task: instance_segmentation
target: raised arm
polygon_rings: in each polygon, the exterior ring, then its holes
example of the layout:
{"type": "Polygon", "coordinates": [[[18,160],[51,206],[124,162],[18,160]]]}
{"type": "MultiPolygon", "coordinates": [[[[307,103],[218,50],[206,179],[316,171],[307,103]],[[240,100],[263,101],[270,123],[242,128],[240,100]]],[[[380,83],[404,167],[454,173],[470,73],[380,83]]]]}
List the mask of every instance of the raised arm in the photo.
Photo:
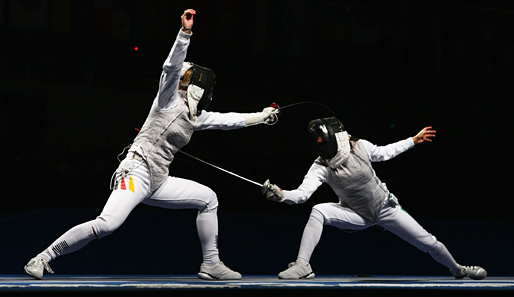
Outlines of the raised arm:
{"type": "Polygon", "coordinates": [[[170,52],[163,64],[162,71],[159,84],[159,88],[157,96],[158,104],[159,109],[166,109],[171,108],[176,105],[177,100],[179,100],[178,87],[182,65],[186,57],[187,51],[192,33],[193,19],[196,12],[192,9],[187,9],[181,17],[182,25],[170,52]]]}

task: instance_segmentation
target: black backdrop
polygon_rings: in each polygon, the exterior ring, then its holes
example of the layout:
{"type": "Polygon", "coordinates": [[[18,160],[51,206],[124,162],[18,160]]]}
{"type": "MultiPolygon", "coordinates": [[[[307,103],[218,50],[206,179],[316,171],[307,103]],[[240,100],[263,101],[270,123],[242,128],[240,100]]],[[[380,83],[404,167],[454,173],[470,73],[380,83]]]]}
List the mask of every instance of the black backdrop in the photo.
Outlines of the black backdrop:
{"type": "MultiPolygon", "coordinates": [[[[180,26],[180,14],[189,7],[197,10],[187,59],[215,70],[218,80],[211,109],[216,111],[256,112],[276,101],[281,106],[303,101],[316,101],[327,105],[343,122],[352,135],[383,145],[414,135],[423,127],[431,124],[438,132],[434,143],[424,144],[388,162],[374,164],[378,175],[414,217],[422,219],[452,219],[512,223],[510,186],[512,159],[509,148],[512,126],[509,120],[514,58],[514,41],[512,37],[514,6],[503,1],[241,1],[189,1],[185,3],[173,1],[10,1],[0,4],[0,134],[2,146],[2,181],[5,219],[13,214],[49,209],[101,209],[109,194],[109,179],[118,162],[116,157],[133,139],[144,120],[155,95],[161,66],[171,47],[180,26]]],[[[331,115],[318,105],[301,105],[284,110],[276,126],[262,125],[234,131],[206,131],[196,133],[184,151],[258,182],[269,179],[284,189],[293,189],[298,186],[314,158],[305,142],[305,127],[310,120],[331,115]]],[[[218,194],[221,212],[269,216],[274,214],[307,215],[314,204],[337,199],[328,187],[322,186],[306,204],[298,206],[277,205],[262,198],[258,187],[179,154],[170,168],[170,174],[195,180],[210,187],[218,194]]],[[[296,228],[303,229],[303,220],[296,228]]]]}

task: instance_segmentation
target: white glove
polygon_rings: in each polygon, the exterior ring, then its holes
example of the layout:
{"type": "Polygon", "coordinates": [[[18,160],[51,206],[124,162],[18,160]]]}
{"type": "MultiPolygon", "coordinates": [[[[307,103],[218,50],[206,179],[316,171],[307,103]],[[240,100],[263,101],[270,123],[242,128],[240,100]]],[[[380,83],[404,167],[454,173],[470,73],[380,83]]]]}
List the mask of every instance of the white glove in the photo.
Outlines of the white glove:
{"type": "Polygon", "coordinates": [[[270,184],[268,179],[265,183],[266,187],[266,188],[263,192],[263,193],[266,197],[266,199],[277,202],[282,202],[284,198],[284,194],[280,188],[274,184],[270,184]]]}
{"type": "Polygon", "coordinates": [[[269,125],[274,124],[277,120],[278,109],[277,109],[273,107],[265,107],[262,112],[250,113],[242,114],[245,116],[246,120],[246,127],[258,124],[265,123],[269,125]]]}

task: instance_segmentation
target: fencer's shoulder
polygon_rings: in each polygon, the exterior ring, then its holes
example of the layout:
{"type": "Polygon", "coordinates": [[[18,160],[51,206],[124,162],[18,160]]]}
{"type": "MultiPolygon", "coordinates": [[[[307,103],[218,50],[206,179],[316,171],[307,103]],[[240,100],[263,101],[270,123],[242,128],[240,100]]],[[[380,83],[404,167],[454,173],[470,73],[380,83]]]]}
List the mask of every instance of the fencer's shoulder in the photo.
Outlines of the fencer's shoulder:
{"type": "Polygon", "coordinates": [[[357,147],[361,149],[365,149],[368,150],[376,146],[376,145],[369,141],[364,139],[359,139],[353,142],[353,144],[354,147],[357,147]]]}
{"type": "MultiPolygon", "coordinates": [[[[201,110],[199,114],[198,113],[197,121],[200,123],[208,122],[214,120],[218,117],[219,117],[224,114],[223,113],[212,111],[201,110]]],[[[187,107],[187,104],[186,105],[187,107]]]]}
{"type": "Polygon", "coordinates": [[[312,176],[314,176],[326,178],[329,170],[330,169],[328,161],[320,157],[318,157],[318,158],[314,160],[308,171],[307,175],[312,176]]]}
{"type": "Polygon", "coordinates": [[[328,166],[328,162],[324,159],[320,157],[319,157],[315,159],[311,167],[311,168],[315,166],[315,165],[327,167],[328,166]]]}
{"type": "Polygon", "coordinates": [[[372,144],[371,142],[365,139],[356,139],[358,140],[353,140],[354,144],[363,145],[372,144]]]}
{"type": "Polygon", "coordinates": [[[313,163],[310,168],[310,171],[316,171],[323,172],[329,169],[329,160],[323,159],[325,158],[318,157],[313,163]]]}
{"type": "Polygon", "coordinates": [[[366,156],[371,157],[377,146],[369,141],[368,141],[364,139],[359,139],[359,140],[352,144],[354,153],[355,153],[363,157],[366,156]]]}

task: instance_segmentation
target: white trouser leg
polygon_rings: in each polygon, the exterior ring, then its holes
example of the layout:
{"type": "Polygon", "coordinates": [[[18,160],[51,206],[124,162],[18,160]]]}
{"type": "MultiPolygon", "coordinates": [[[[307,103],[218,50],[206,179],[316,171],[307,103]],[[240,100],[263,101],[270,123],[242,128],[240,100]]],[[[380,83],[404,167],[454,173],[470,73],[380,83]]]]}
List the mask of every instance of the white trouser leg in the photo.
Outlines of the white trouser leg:
{"type": "MultiPolygon", "coordinates": [[[[377,224],[384,228],[423,251],[428,253],[437,261],[452,271],[457,269],[458,265],[445,246],[423,228],[407,213],[398,206],[396,207],[384,207],[380,213],[377,224]]],[[[369,227],[374,224],[366,221],[352,210],[342,206],[337,203],[321,203],[313,207],[323,215],[325,225],[333,226],[343,230],[361,230],[369,227]]],[[[305,246],[305,251],[308,251],[308,245],[306,241],[305,246]]],[[[302,258],[306,258],[310,255],[304,256],[302,254],[302,258]]],[[[302,246],[305,245],[302,238],[302,246]]]]}
{"type": "Polygon", "coordinates": [[[95,238],[91,230],[91,226],[90,222],[85,222],[87,223],[80,224],[72,228],[66,232],[58,238],[46,249],[39,255],[44,258],[49,262],[59,256],[67,254],[76,251],[80,249],[86,245],[95,238]]]}
{"type": "Polygon", "coordinates": [[[339,203],[323,203],[314,206],[314,209],[318,210],[322,214],[324,218],[324,224],[329,226],[333,226],[339,229],[344,230],[362,230],[367,228],[373,225],[373,224],[365,220],[359,215],[349,208],[341,206],[339,203]]]}
{"type": "Polygon", "coordinates": [[[66,232],[57,239],[45,250],[40,255],[50,261],[59,256],[64,255],[79,250],[95,238],[101,238],[110,234],[116,230],[125,220],[133,209],[148,196],[148,169],[138,161],[132,160],[125,160],[118,169],[116,177],[117,181],[117,186],[112,192],[101,214],[95,219],[82,224],[77,225],[66,232]],[[129,175],[125,176],[122,184],[121,167],[129,168],[130,172],[129,175]]]}
{"type": "Polygon", "coordinates": [[[315,248],[319,242],[323,229],[323,216],[317,209],[313,208],[308,221],[305,227],[302,237],[298,255],[297,260],[301,263],[305,264],[309,263],[310,259],[315,248]]]}
{"type": "Polygon", "coordinates": [[[197,230],[200,241],[202,247],[203,257],[203,262],[207,265],[215,265],[220,261],[219,257],[218,244],[218,226],[217,209],[211,210],[206,209],[198,213],[196,221],[197,230]]]}
{"type": "Polygon", "coordinates": [[[377,224],[403,239],[404,240],[423,251],[430,254],[432,258],[452,271],[457,269],[458,265],[452,256],[444,245],[436,239],[436,237],[426,231],[423,227],[406,212],[398,206],[394,207],[385,207],[381,212],[377,224]]]}
{"type": "Polygon", "coordinates": [[[309,262],[312,254],[320,239],[323,229],[323,225],[333,226],[340,229],[347,230],[360,230],[372,226],[349,208],[344,207],[337,203],[323,203],[314,206],[309,219],[303,233],[298,256],[298,261],[305,263],[309,262]]]}
{"type": "Polygon", "coordinates": [[[209,188],[203,185],[193,181],[185,179],[173,177],[168,177],[167,181],[150,197],[143,202],[144,204],[171,209],[198,209],[198,213],[196,221],[198,234],[202,246],[203,256],[203,262],[208,265],[213,265],[219,262],[219,254],[217,242],[218,240],[218,225],[217,212],[218,202],[216,194],[209,188]]]}

